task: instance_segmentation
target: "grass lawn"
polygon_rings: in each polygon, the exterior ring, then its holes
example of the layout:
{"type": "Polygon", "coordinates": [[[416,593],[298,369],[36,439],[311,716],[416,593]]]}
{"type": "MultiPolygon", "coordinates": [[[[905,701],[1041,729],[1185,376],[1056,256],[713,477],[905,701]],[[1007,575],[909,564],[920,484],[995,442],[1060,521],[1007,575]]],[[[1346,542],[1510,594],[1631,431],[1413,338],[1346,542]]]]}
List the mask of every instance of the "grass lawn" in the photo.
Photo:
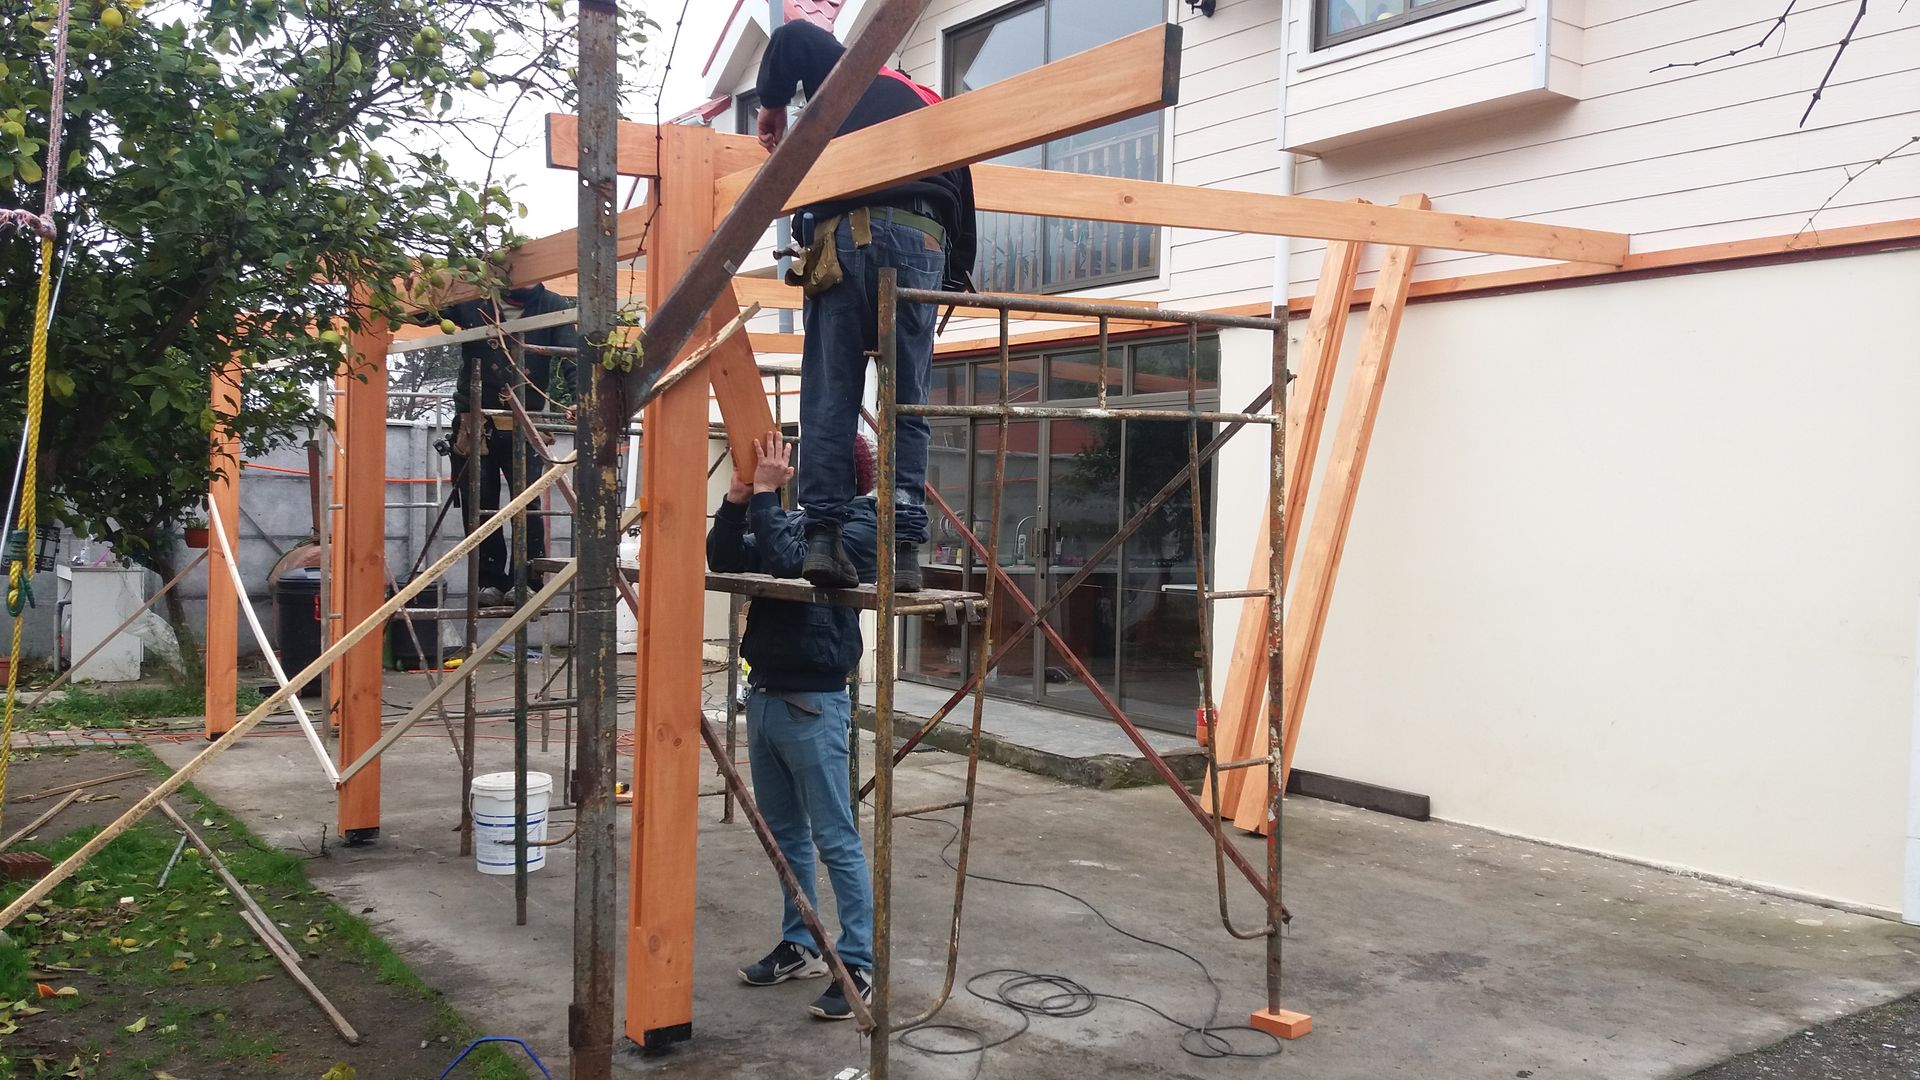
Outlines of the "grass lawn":
{"type": "MultiPolygon", "coordinates": [[[[157,882],[180,836],[157,814],[110,843],[89,865],[6,931],[0,943],[0,1076],[204,1080],[219,1077],[435,1077],[474,1036],[473,1029],[359,919],[313,889],[306,877],[302,857],[271,848],[189,786],[172,800],[301,952],[304,969],[359,1031],[364,1045],[349,1048],[241,921],[238,904],[190,845],[162,887],[157,882]]],[[[6,829],[19,828],[52,802],[15,803],[20,795],[141,765],[162,776],[165,769],[145,750],[16,754],[7,783],[6,829]]],[[[42,851],[58,862],[151,787],[151,778],[100,787],[91,801],[72,806],[19,849],[42,851]]],[[[524,1061],[488,1045],[467,1059],[456,1076],[501,1080],[528,1076],[524,1061]]],[[[0,905],[22,894],[26,883],[0,885],[0,905]]]]}

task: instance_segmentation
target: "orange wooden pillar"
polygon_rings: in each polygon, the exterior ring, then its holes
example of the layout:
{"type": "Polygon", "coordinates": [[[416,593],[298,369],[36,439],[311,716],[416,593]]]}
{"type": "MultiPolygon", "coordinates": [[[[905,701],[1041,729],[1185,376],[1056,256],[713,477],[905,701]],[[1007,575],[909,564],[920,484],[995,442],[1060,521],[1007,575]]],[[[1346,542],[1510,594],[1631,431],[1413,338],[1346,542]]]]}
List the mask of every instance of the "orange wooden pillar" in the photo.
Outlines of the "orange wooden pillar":
{"type": "MultiPolygon", "coordinates": [[[[389,325],[369,319],[367,325],[351,335],[336,413],[337,438],[344,454],[335,472],[335,501],[343,505],[332,540],[332,601],[340,616],[327,636],[334,639],[372,614],[385,600],[385,487],[387,395],[386,353],[393,336],[389,325]]],[[[331,692],[341,764],[357,760],[381,735],[383,633],[373,633],[343,655],[333,668],[331,692]]],[[[378,758],[339,788],[337,833],[348,843],[367,842],[379,835],[381,765],[378,758]]]]}
{"type": "MultiPolygon", "coordinates": [[[[216,739],[232,728],[237,721],[237,654],[238,602],[226,556],[218,539],[209,537],[207,608],[204,649],[205,736],[216,739]]],[[[220,421],[238,414],[241,403],[240,386],[241,368],[237,360],[231,360],[211,378],[211,407],[217,419],[210,446],[212,473],[208,500],[217,510],[229,548],[238,554],[239,481],[239,439],[220,421]]]]}
{"type": "MultiPolygon", "coordinates": [[[[701,738],[701,656],[709,375],[704,364],[650,404],[643,412],[642,491],[645,507],[640,563],[633,796],[624,1031],[629,1039],[652,1051],[691,1037],[697,816],[701,738]]],[[[647,243],[649,307],[657,306],[713,232],[712,197],[715,179],[711,130],[670,124],[662,128],[658,194],[663,208],[652,223],[647,243]]],[[[688,345],[696,348],[709,334],[702,331],[688,345]]]]}

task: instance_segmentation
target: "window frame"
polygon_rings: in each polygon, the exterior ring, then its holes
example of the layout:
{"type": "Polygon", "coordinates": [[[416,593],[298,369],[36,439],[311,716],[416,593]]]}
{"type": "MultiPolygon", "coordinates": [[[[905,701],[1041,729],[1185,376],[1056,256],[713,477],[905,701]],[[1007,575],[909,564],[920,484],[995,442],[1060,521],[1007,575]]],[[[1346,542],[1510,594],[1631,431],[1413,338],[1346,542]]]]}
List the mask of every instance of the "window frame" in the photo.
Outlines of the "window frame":
{"type": "Polygon", "coordinates": [[[1339,32],[1329,32],[1327,6],[1330,0],[1311,0],[1312,32],[1311,50],[1317,52],[1416,24],[1430,18],[1466,9],[1489,2],[1491,0],[1437,0],[1419,9],[1339,32]]]}
{"type": "MultiPolygon", "coordinates": [[[[1054,0],[1015,0],[991,11],[941,29],[939,90],[944,99],[958,96],[955,85],[960,75],[954,58],[957,39],[973,31],[1037,10],[1042,11],[1042,57],[1050,56],[1052,24],[1046,14],[1054,0]]],[[[1165,273],[1167,231],[1159,226],[1136,226],[1148,230],[1146,266],[1132,271],[1116,271],[1093,276],[1051,283],[1047,282],[1044,268],[1034,291],[1043,295],[1068,293],[1161,280],[1165,273]]],[[[1157,128],[1155,180],[1164,180],[1171,152],[1170,109],[1154,114],[1157,128]]],[[[1050,141],[1036,147],[1040,155],[1040,168],[1050,170],[1050,141]]],[[[1044,226],[1041,238],[1043,264],[1048,262],[1044,226]]],[[[1165,4],[1161,5],[1161,23],[1167,22],[1165,4]]]]}

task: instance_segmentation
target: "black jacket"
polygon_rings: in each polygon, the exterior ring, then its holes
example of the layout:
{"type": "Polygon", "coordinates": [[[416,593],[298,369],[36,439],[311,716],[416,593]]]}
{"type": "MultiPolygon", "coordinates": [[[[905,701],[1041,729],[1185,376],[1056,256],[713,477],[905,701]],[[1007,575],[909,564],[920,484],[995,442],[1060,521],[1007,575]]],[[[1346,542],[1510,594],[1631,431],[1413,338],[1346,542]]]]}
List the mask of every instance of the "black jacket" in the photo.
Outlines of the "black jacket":
{"type": "MultiPolygon", "coordinates": [[[[490,338],[462,344],[462,359],[456,381],[455,411],[465,411],[470,405],[470,376],[474,360],[479,358],[482,377],[482,403],[484,408],[506,408],[505,387],[517,383],[508,354],[490,338]]],[[[489,301],[468,301],[445,310],[442,314],[462,328],[470,329],[518,318],[571,309],[577,302],[537,284],[507,292],[507,302],[521,306],[518,316],[502,312],[489,301]]],[[[546,394],[553,376],[554,362],[557,358],[562,379],[570,383],[574,372],[573,358],[528,352],[521,359],[531,385],[522,397],[528,411],[543,411],[549,406],[546,394]]],[[[577,326],[570,324],[515,334],[525,344],[563,348],[578,346],[577,326]]]]}
{"type": "MultiPolygon", "coordinates": [[[[755,687],[770,691],[831,691],[845,688],[847,675],[857,668],[863,649],[858,610],[846,607],[756,598],[751,602],[741,651],[751,668],[750,681],[755,687]]],[[[746,506],[722,501],[706,540],[709,569],[719,573],[757,572],[781,578],[799,578],[806,551],[804,512],[783,510],[777,493],[754,494],[746,506]]],[[[843,524],[843,542],[863,582],[875,579],[877,522],[874,499],[863,496],[852,503],[853,517],[843,524]]]]}
{"type": "MultiPolygon", "coordinates": [[[[948,233],[948,285],[958,285],[962,274],[971,274],[976,258],[976,217],[970,169],[962,167],[849,199],[804,208],[819,220],[859,206],[888,206],[912,210],[917,202],[929,206],[948,233]]],[[[845,49],[831,33],[805,20],[785,23],[773,33],[763,55],[756,88],[762,107],[783,109],[791,103],[797,84],[812,98],[845,49]]],[[[913,89],[897,79],[876,75],[839,130],[839,135],[868,127],[927,106],[913,89]]]]}

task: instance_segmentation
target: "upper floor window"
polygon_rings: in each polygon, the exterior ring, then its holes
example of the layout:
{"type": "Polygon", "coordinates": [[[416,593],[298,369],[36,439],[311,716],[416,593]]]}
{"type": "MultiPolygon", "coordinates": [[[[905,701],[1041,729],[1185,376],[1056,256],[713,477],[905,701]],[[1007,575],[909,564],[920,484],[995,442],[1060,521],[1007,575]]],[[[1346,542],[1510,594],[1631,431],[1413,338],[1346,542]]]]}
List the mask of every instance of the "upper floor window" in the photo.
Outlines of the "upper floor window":
{"type": "MultiPolygon", "coordinates": [[[[1148,278],[1157,275],[1158,231],[1146,226],[981,213],[975,284],[986,291],[1049,292],[1148,278]]],[[[946,33],[943,93],[950,98],[1161,23],[1164,16],[1164,0],[1028,0],[946,33]]],[[[1160,179],[1163,123],[1157,112],[999,157],[995,163],[1132,179],[1160,179]]]]}
{"type": "Polygon", "coordinates": [[[1314,0],[1315,22],[1315,50],[1348,41],[1445,12],[1482,3],[1486,0],[1314,0]]]}

